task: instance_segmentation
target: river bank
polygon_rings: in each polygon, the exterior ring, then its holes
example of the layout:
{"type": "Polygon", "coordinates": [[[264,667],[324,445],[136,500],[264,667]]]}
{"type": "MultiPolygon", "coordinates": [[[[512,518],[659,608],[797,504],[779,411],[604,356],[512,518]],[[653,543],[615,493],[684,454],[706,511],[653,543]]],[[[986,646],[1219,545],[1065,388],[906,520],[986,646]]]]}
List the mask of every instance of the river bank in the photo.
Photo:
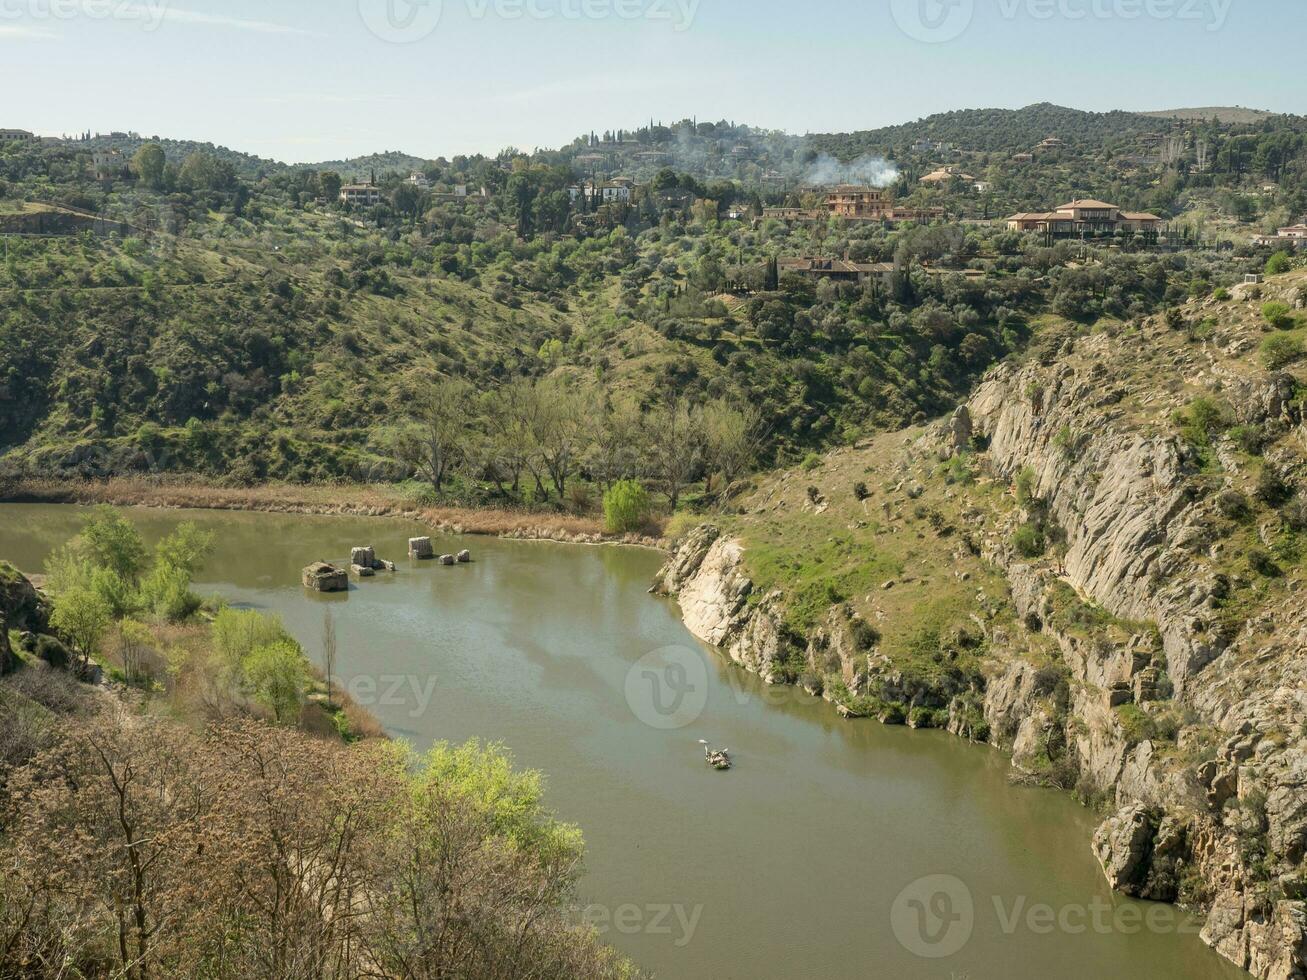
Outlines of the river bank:
{"type": "Polygon", "coordinates": [[[326,516],[387,517],[417,521],[437,532],[582,544],[619,544],[667,550],[661,522],[647,534],[606,534],[601,517],[503,508],[424,507],[406,498],[393,486],[348,484],[316,485],[264,484],[251,487],[224,487],[200,481],[117,477],[102,481],[74,481],[24,477],[0,486],[0,502],[21,503],[103,504],[168,509],[222,510],[326,516]]]}

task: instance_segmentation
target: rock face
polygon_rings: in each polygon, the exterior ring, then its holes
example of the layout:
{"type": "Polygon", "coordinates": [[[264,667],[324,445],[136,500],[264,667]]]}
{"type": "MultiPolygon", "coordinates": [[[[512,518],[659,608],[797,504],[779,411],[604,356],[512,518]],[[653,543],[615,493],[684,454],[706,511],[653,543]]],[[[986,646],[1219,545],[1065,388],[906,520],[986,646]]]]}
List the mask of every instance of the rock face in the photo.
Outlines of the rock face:
{"type": "Polygon", "coordinates": [[[349,587],[348,576],[346,571],[326,562],[317,562],[306,567],[302,574],[302,583],[304,587],[313,591],[327,593],[347,591],[349,587]]]}
{"type": "MultiPolygon", "coordinates": [[[[687,535],[658,576],[654,591],[677,596],[687,625],[695,635],[770,681],[799,682],[851,713],[842,696],[873,702],[881,695],[942,721],[952,733],[1010,750],[1017,772],[1088,795],[1113,808],[1092,846],[1112,887],[1142,899],[1197,904],[1208,915],[1202,938],[1235,964],[1266,980],[1307,979],[1307,579],[1295,569],[1269,593],[1274,604],[1237,619],[1226,600],[1239,583],[1226,570],[1242,558],[1224,551],[1222,493],[1236,490],[1239,454],[1218,445],[1225,475],[1215,479],[1176,432],[1171,416],[1192,398],[1181,382],[1220,392],[1240,425],[1289,436],[1258,465],[1286,475],[1307,499],[1307,434],[1292,378],[1245,365],[1229,370],[1191,346],[1157,355],[1176,383],[1122,371],[1143,344],[1162,345],[1164,329],[1146,324],[1138,335],[1078,337],[1041,359],[996,367],[965,407],[904,447],[932,465],[983,445],[983,471],[1000,485],[1025,485],[1032,502],[967,530],[968,543],[1007,580],[1017,636],[989,631],[984,676],[950,675],[925,687],[909,683],[879,651],[874,630],[837,604],[803,637],[788,629],[782,594],[757,595],[741,540],[708,525],[687,535]],[[1015,552],[1012,531],[1036,509],[1057,549],[1033,560],[1015,552]],[[1035,641],[1055,662],[1040,666],[1020,656],[1035,641]],[[838,697],[823,688],[823,678],[844,688],[838,697]]],[[[926,472],[898,476],[900,499],[917,500],[926,472]]],[[[1268,551],[1281,528],[1273,511],[1255,530],[1268,551]]],[[[759,493],[755,512],[784,515],[776,498],[759,493]]],[[[896,525],[893,501],[875,516],[896,525]]]]}

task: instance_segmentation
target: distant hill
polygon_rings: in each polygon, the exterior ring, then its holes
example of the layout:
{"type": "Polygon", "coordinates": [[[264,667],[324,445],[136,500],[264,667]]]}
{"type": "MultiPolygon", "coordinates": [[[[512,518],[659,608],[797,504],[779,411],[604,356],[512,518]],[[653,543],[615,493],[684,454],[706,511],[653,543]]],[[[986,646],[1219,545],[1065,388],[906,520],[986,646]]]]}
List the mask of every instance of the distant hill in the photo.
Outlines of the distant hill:
{"type": "Polygon", "coordinates": [[[1145,112],[1138,115],[1156,118],[1175,119],[1185,121],[1207,121],[1214,120],[1222,124],[1237,125],[1254,124],[1277,114],[1272,112],[1242,107],[1199,107],[1145,112]]]}
{"type": "Polygon", "coordinates": [[[353,176],[366,177],[374,170],[379,174],[394,172],[408,172],[425,168],[432,162],[428,159],[418,157],[399,151],[386,151],[344,160],[337,160],[298,165],[295,169],[310,169],[318,171],[335,171],[348,178],[353,176]]]}
{"type": "Polygon", "coordinates": [[[1060,139],[1072,150],[1085,149],[1155,130],[1158,125],[1156,118],[1138,113],[1119,111],[1096,113],[1042,103],[1018,109],[967,109],[933,115],[913,122],[877,129],[844,134],[819,134],[809,137],[813,148],[847,159],[869,152],[899,156],[916,141],[925,139],[951,144],[964,150],[1014,153],[1028,151],[1050,136],[1060,139]]]}

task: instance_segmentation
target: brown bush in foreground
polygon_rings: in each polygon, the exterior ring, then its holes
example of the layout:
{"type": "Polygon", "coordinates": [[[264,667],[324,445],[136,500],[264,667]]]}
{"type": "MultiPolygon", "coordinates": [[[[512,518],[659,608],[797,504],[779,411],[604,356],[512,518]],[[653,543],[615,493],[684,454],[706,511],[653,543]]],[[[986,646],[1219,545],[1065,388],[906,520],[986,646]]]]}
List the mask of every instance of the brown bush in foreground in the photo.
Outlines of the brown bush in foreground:
{"type": "Polygon", "coordinates": [[[371,742],[349,747],[252,722],[215,728],[204,734],[116,707],[90,717],[62,721],[57,740],[7,775],[0,812],[0,977],[251,978],[412,978],[416,980],[540,980],[631,976],[627,966],[564,915],[579,870],[580,840],[574,829],[554,822],[540,806],[538,778],[514,772],[498,749],[438,747],[419,761],[392,744],[371,742]]]}

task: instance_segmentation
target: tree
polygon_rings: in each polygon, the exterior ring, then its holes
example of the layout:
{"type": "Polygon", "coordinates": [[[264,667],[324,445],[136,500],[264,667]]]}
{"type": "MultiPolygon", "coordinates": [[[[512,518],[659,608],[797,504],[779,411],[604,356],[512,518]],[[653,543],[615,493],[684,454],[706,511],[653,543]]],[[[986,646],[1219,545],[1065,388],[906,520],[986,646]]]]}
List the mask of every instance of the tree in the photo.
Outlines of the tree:
{"type": "Polygon", "coordinates": [[[537,451],[560,497],[565,494],[567,481],[586,442],[593,400],[585,393],[557,382],[544,382],[537,389],[538,408],[533,418],[533,433],[537,451]]]}
{"type": "Polygon", "coordinates": [[[639,530],[646,524],[650,516],[651,504],[647,490],[636,480],[623,480],[616,483],[604,494],[603,503],[606,528],[611,533],[622,533],[639,530]]]}
{"type": "Polygon", "coordinates": [[[323,171],[319,176],[319,182],[323,196],[329,204],[338,200],[343,181],[340,175],[333,171],[323,171]]]}
{"type": "Polygon", "coordinates": [[[337,656],[337,637],[335,621],[330,607],[325,607],[324,611],[323,624],[323,662],[328,702],[333,698],[333,681],[337,656]]]}
{"type": "Polygon", "coordinates": [[[59,596],[49,622],[57,633],[67,640],[81,658],[81,669],[85,670],[98,648],[101,639],[112,620],[112,612],[108,603],[94,590],[83,587],[76,587],[59,596]]]}
{"type": "Polygon", "coordinates": [[[471,434],[470,404],[472,397],[472,387],[461,379],[445,379],[429,386],[412,398],[410,408],[411,424],[400,435],[395,448],[396,457],[413,467],[429,481],[437,495],[442,493],[446,482],[454,469],[465,458],[471,434]]]}
{"type": "Polygon", "coordinates": [[[163,189],[167,163],[165,153],[161,145],[156,142],[150,142],[141,146],[133,157],[132,168],[142,182],[149,188],[155,190],[163,189]]]}
{"type": "Polygon", "coordinates": [[[288,724],[297,720],[309,679],[306,662],[302,650],[291,639],[285,638],[272,643],[256,647],[242,665],[245,677],[255,701],[269,710],[278,724],[288,724]]]}
{"type": "Polygon", "coordinates": [[[708,464],[723,480],[722,492],[727,491],[732,483],[751,468],[756,462],[767,435],[767,427],[759,410],[753,405],[734,406],[723,399],[705,405],[700,415],[704,446],[708,464]]]}
{"type": "Polygon", "coordinates": [[[106,504],[96,508],[84,525],[81,536],[92,560],[96,565],[109,570],[131,585],[139,584],[140,577],[147,564],[148,553],[142,538],[134,526],[106,504]]]}
{"type": "Polygon", "coordinates": [[[669,404],[647,413],[645,417],[644,434],[646,457],[651,474],[660,484],[673,510],[678,506],[680,494],[699,468],[702,448],[701,421],[685,399],[677,399],[669,404]]]}

